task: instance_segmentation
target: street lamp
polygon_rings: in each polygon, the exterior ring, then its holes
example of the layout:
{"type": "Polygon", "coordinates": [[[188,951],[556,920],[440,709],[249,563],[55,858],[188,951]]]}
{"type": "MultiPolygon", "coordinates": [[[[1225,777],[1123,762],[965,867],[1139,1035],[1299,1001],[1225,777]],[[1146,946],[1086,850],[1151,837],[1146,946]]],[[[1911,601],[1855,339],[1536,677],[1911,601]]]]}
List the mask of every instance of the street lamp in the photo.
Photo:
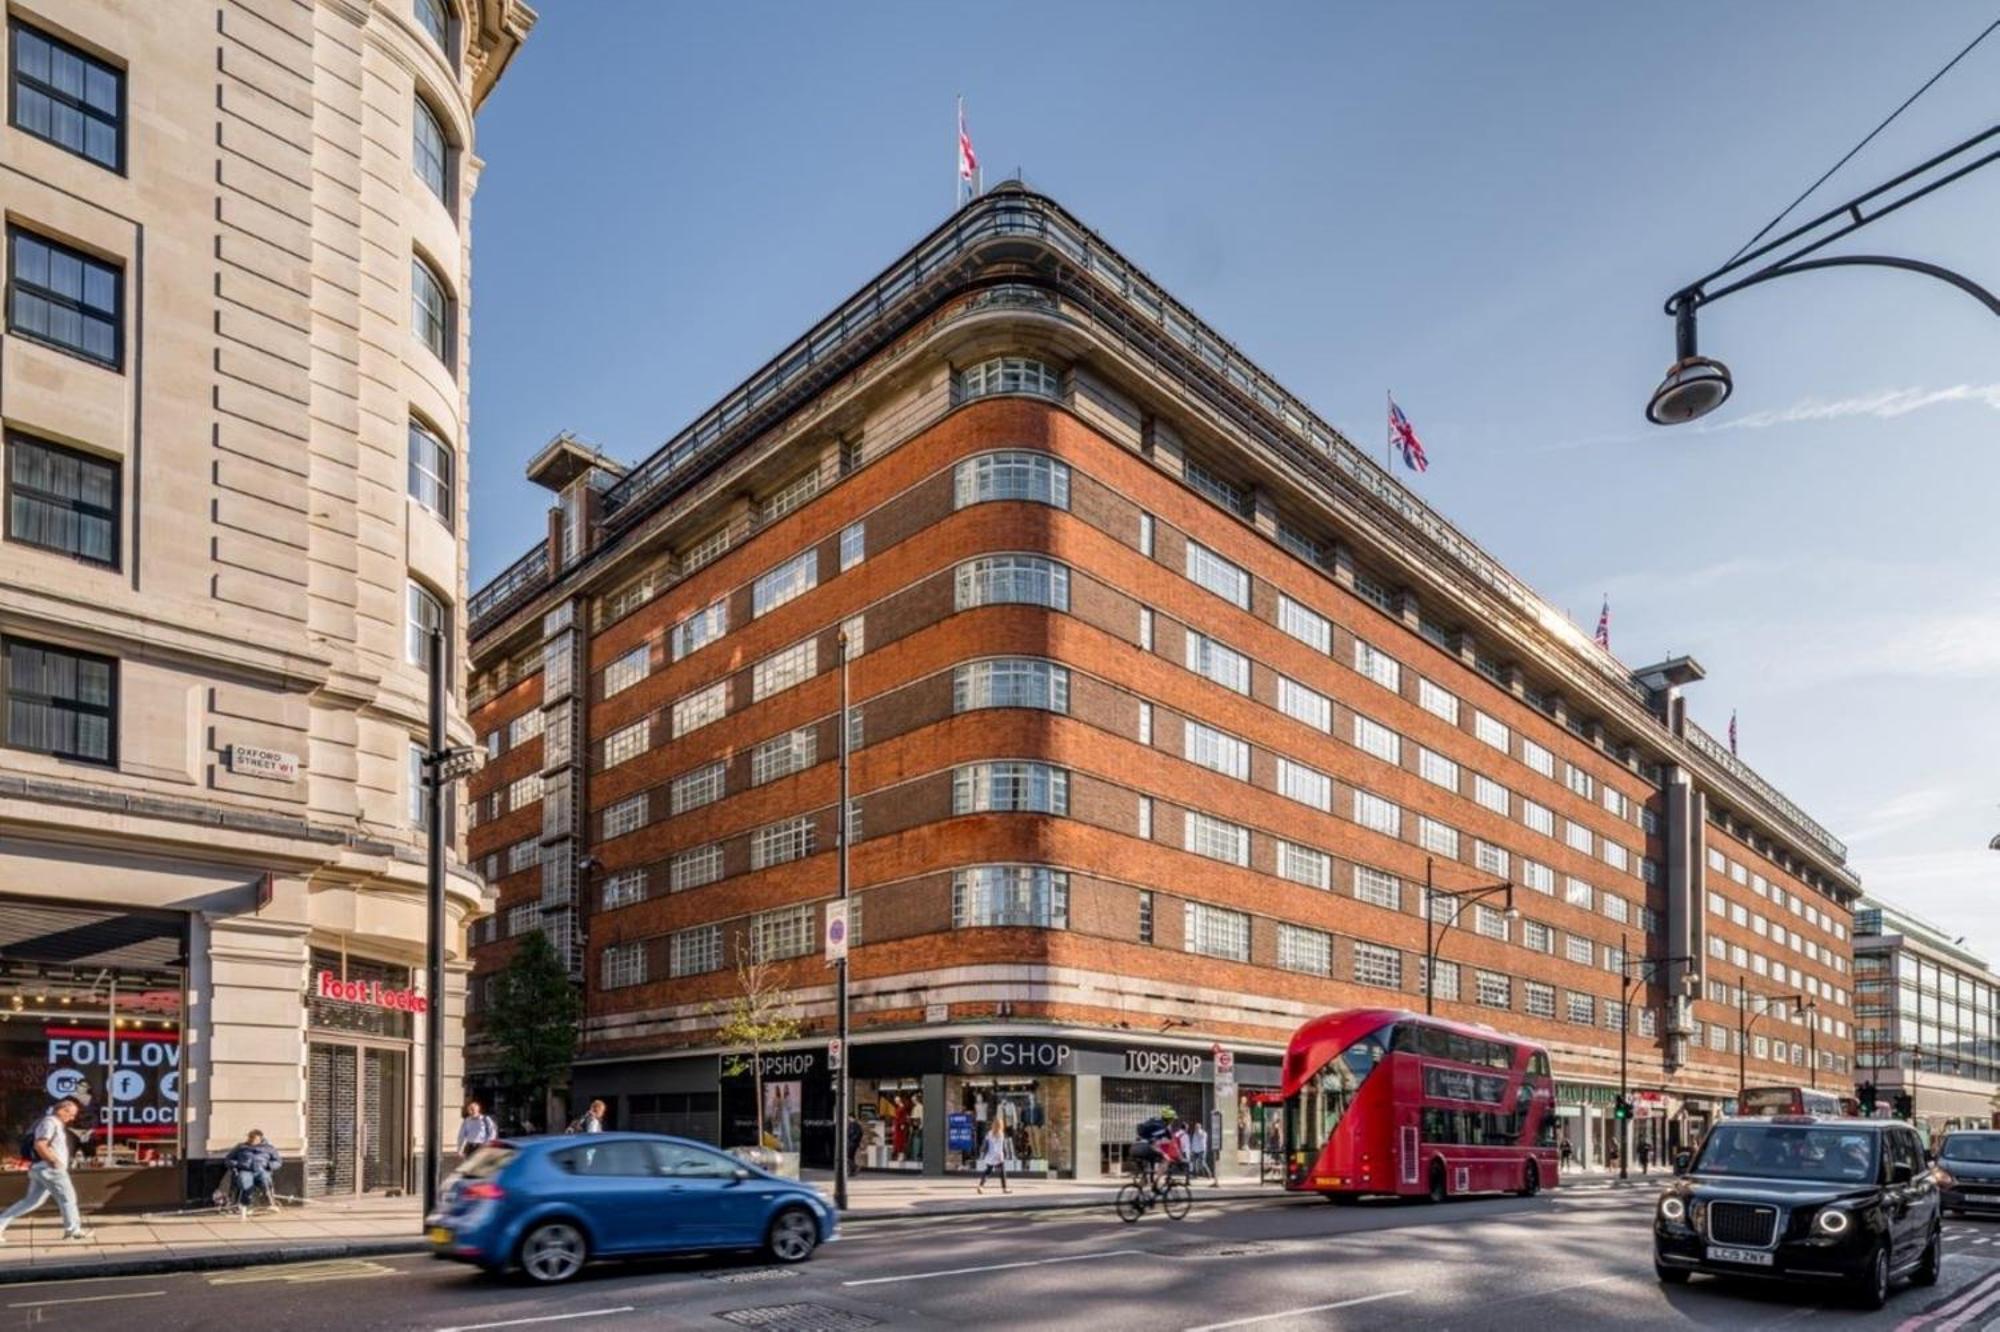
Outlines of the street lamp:
{"type": "Polygon", "coordinates": [[[1514,902],[1514,886],[1510,880],[1458,890],[1442,890],[1434,887],[1434,861],[1426,857],[1424,911],[1427,927],[1424,982],[1427,1016],[1434,1014],[1435,975],[1438,951],[1446,934],[1466,905],[1497,893],[1504,893],[1504,914],[1509,921],[1519,920],[1520,914],[1514,902]],[[1452,899],[1457,905],[1441,930],[1437,928],[1431,903],[1438,898],[1452,899]]]}
{"type": "MultiPolygon", "coordinates": [[[[843,949],[836,965],[836,1038],[841,1053],[838,1069],[834,1071],[835,1107],[834,1148],[835,1159],[834,1206],[843,1213],[848,1207],[849,1164],[848,1141],[851,1054],[849,1038],[849,966],[843,940],[843,949]]],[[[850,749],[851,728],[849,682],[850,640],[844,629],[837,637],[840,670],[839,675],[837,879],[837,894],[843,914],[850,909],[850,749]]],[[[847,926],[851,940],[851,919],[847,926]]]]}
{"type": "Polygon", "coordinates": [[[1738,1030],[1739,1080],[1737,1100],[1737,1114],[1743,1113],[1743,1102],[1747,1081],[1746,1062],[1750,1028],[1754,1026],[1755,1021],[1772,1011],[1773,1007],[1780,1004],[1795,1004],[1803,1007],[1807,1000],[1803,993],[1783,996],[1751,996],[1747,989],[1739,984],[1738,991],[1739,1026],[1738,1030]],[[1763,999],[1763,1005],[1754,1016],[1748,1014],[1745,1001],[1753,997],[1763,999]]]}
{"type": "Polygon", "coordinates": [[[1661,425],[1681,424],[1709,414],[1730,397],[1734,380],[1723,362],[1697,354],[1696,313],[1701,306],[1751,286],[1782,276],[1834,267],[1867,266],[1894,268],[1935,278],[1960,289],[2000,316],[2000,298],[1962,275],[1927,262],[1885,255],[1810,256],[1824,247],[2000,159],[2000,149],[1989,146],[2000,132],[1998,124],[1777,238],[1745,252],[1705,276],[1678,289],[1665,303],[1665,312],[1676,320],[1676,359],[1646,404],[1646,419],[1661,425]]]}
{"type": "MultiPolygon", "coordinates": [[[[1626,935],[1621,931],[1620,950],[1622,983],[1620,1009],[1620,1078],[1619,1101],[1629,1109],[1629,1057],[1630,995],[1634,986],[1647,979],[1646,971],[1657,966],[1671,966],[1677,963],[1690,967],[1699,960],[1691,955],[1672,955],[1664,957],[1637,959],[1643,973],[1634,976],[1632,969],[1635,961],[1626,954],[1626,935]]],[[[1630,1142],[1628,1132],[1620,1129],[1620,1135],[1629,1139],[1619,1144],[1619,1176],[1621,1180],[1629,1179],[1630,1142]]],[[[1683,971],[1682,981],[1684,988],[1693,982],[1692,972],[1683,971]]]]}

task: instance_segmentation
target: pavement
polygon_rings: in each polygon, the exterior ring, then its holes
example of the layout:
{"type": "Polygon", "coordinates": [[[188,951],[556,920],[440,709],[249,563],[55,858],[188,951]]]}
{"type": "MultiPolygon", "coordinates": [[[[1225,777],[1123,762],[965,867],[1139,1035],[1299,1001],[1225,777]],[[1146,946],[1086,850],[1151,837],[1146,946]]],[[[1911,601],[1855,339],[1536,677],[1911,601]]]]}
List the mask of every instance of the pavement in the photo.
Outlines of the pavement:
{"type": "Polygon", "coordinates": [[[1480,1332],[1836,1326],[1861,1332],[2000,1332],[2000,1222],[1948,1221],[1942,1279],[1933,1289],[1898,1288],[1885,1311],[1862,1313],[1827,1285],[1787,1286],[1698,1278],[1687,1286],[1662,1286],[1651,1271],[1651,1188],[1587,1186],[1552,1191],[1535,1198],[1491,1197],[1434,1205],[1390,1200],[1337,1206],[1294,1194],[1224,1202],[1201,1194],[1183,1222],[1157,1214],[1124,1225],[1109,1210],[1026,1210],[1006,1216],[909,1214],[853,1226],[804,1265],[780,1268],[753,1257],[705,1255],[638,1264],[596,1264],[568,1286],[540,1290],[421,1255],[385,1255],[243,1269],[73,1281],[0,1290],[0,1318],[25,1324],[117,1320],[156,1332],[193,1332],[221,1327],[338,1327],[344,1332],[478,1332],[517,1327],[558,1332],[574,1321],[586,1332],[733,1326],[812,1332],[964,1328],[1142,1328],[1150,1332],[1407,1332],[1411,1329],[1476,1329],[1480,1332]]]}

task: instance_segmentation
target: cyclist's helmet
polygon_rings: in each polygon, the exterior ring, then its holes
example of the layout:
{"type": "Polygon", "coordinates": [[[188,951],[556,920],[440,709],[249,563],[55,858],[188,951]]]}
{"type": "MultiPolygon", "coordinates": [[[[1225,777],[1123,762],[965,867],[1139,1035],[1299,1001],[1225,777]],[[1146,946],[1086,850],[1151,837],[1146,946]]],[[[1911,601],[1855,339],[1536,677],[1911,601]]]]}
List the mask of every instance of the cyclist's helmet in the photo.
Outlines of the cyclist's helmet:
{"type": "Polygon", "coordinates": [[[1174,1122],[1177,1118],[1177,1112],[1171,1106],[1163,1108],[1161,1118],[1170,1123],[1174,1122]]]}

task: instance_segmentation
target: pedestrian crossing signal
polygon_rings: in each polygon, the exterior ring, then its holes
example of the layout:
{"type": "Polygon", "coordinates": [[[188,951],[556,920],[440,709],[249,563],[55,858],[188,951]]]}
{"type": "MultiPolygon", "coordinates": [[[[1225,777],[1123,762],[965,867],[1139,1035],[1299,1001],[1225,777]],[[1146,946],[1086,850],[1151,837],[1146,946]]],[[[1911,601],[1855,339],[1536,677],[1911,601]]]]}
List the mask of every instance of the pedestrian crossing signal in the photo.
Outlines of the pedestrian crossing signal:
{"type": "Polygon", "coordinates": [[[1863,1117],[1873,1117],[1877,1107],[1877,1088],[1871,1079],[1862,1083],[1857,1089],[1857,1098],[1863,1117]]]}
{"type": "Polygon", "coordinates": [[[1613,1114],[1614,1119],[1622,1121],[1629,1120],[1633,1117],[1632,1112],[1632,1103],[1621,1094],[1614,1099],[1613,1114]]]}

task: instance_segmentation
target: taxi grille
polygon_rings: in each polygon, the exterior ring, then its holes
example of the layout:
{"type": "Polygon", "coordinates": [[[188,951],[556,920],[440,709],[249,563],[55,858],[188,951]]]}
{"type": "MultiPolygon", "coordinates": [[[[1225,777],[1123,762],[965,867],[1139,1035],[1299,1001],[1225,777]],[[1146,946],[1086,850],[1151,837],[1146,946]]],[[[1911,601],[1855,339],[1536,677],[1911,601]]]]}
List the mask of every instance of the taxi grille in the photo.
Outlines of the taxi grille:
{"type": "Polygon", "coordinates": [[[1736,1202],[1712,1201],[1708,1208],[1708,1223],[1709,1239],[1718,1244],[1769,1248],[1775,1241],[1777,1211],[1775,1207],[1736,1202]]]}

